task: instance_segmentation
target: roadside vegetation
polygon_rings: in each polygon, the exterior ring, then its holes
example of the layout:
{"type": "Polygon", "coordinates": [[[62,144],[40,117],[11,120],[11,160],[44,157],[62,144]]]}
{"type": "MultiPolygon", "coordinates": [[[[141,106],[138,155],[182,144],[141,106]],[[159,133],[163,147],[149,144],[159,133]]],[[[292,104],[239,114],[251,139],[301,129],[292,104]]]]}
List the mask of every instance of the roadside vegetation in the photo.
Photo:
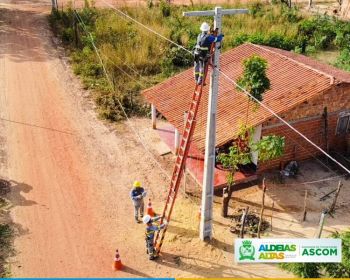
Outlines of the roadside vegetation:
{"type": "Polygon", "coordinates": [[[332,238],[340,238],[342,241],[342,263],[288,263],[280,264],[281,268],[286,270],[292,272],[295,276],[303,278],[318,278],[322,277],[331,278],[350,278],[350,230],[340,233],[337,232],[331,235],[332,238]]]}
{"type": "Polygon", "coordinates": [[[7,258],[11,255],[13,251],[12,244],[13,235],[13,231],[11,227],[7,222],[7,217],[6,207],[8,206],[8,202],[4,197],[6,193],[7,193],[9,189],[7,181],[0,179],[0,278],[10,277],[10,273],[8,267],[6,263],[7,258]]]}
{"type": "MultiPolygon", "coordinates": [[[[113,10],[107,9],[98,9],[90,7],[87,1],[85,8],[79,11],[80,21],[74,16],[74,11],[69,7],[62,11],[53,11],[50,17],[50,22],[53,30],[69,51],[72,64],[75,73],[80,76],[86,88],[92,90],[100,117],[113,121],[119,120],[123,118],[118,102],[119,99],[129,115],[145,115],[148,111],[140,95],[140,91],[151,86],[193,64],[191,55],[167,42],[128,20],[113,10]],[[85,33],[84,29],[91,32],[93,38],[110,75],[110,79],[113,84],[113,90],[108,84],[91,42],[91,38],[85,33]]],[[[314,55],[323,51],[336,51],[341,54],[336,59],[335,66],[350,71],[350,24],[332,17],[324,16],[307,17],[296,7],[290,8],[284,4],[272,4],[252,3],[247,5],[252,14],[228,17],[224,17],[223,24],[225,37],[223,51],[247,42],[266,45],[309,55],[314,55]]],[[[148,7],[124,8],[122,10],[146,25],[165,36],[189,49],[194,47],[199,25],[203,18],[189,18],[181,16],[184,10],[200,10],[213,8],[209,5],[173,6],[161,1],[157,6],[152,1],[148,1],[148,7]]],[[[244,6],[238,3],[234,6],[238,8],[244,6]]],[[[211,18],[203,19],[211,22],[211,18]]]]}
{"type": "Polygon", "coordinates": [[[3,278],[10,277],[10,273],[8,268],[6,264],[6,260],[9,255],[9,251],[11,251],[11,242],[13,233],[11,228],[10,225],[6,224],[0,224],[0,277],[3,278]]]}

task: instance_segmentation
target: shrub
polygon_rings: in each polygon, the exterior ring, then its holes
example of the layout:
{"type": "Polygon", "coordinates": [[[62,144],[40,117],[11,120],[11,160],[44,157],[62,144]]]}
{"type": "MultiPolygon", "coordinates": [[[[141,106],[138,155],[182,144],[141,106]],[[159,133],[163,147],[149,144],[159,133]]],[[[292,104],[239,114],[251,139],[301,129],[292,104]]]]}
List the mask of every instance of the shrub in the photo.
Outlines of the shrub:
{"type": "Polygon", "coordinates": [[[245,33],[242,33],[233,38],[232,43],[231,43],[233,47],[239,46],[240,45],[244,43],[249,41],[249,35],[245,33]]]}
{"type": "Polygon", "coordinates": [[[74,38],[74,33],[73,28],[69,27],[67,28],[65,28],[62,32],[61,38],[63,42],[64,43],[68,44],[73,42],[74,38]]]}
{"type": "Polygon", "coordinates": [[[251,6],[249,10],[250,14],[254,17],[261,16],[264,14],[263,4],[260,2],[254,2],[251,6]]]}
{"type": "Polygon", "coordinates": [[[342,263],[283,263],[278,265],[283,269],[291,272],[297,276],[303,278],[318,278],[324,275],[325,277],[334,278],[350,278],[350,231],[346,231],[342,233],[337,232],[331,235],[332,238],[340,238],[342,241],[342,263]]]}
{"type": "Polygon", "coordinates": [[[265,40],[264,34],[259,32],[258,33],[252,34],[249,38],[249,42],[256,44],[264,44],[265,40]]]}
{"type": "Polygon", "coordinates": [[[336,23],[330,18],[326,16],[320,16],[309,19],[306,19],[301,22],[298,27],[298,35],[299,37],[307,40],[309,45],[313,46],[317,49],[326,49],[332,46],[334,41],[337,36],[336,29],[336,23]]]}
{"type": "Polygon", "coordinates": [[[328,278],[350,278],[350,231],[346,231],[348,232],[338,233],[339,232],[333,233],[331,237],[336,238],[341,238],[342,240],[342,262],[340,263],[325,263],[323,266],[326,272],[328,278]]]}
{"type": "Polygon", "coordinates": [[[339,56],[336,61],[335,66],[344,70],[349,71],[350,71],[350,50],[346,48],[347,49],[342,50],[341,54],[339,56]]]}
{"type": "Polygon", "coordinates": [[[274,33],[270,33],[272,34],[267,35],[265,39],[264,40],[264,44],[273,47],[287,50],[291,50],[294,49],[297,44],[295,40],[291,38],[289,38],[282,34],[274,33]]]}
{"type": "Polygon", "coordinates": [[[10,276],[9,272],[5,266],[5,262],[7,258],[8,257],[13,253],[12,242],[13,235],[14,233],[12,228],[7,224],[0,224],[0,273],[0,277],[4,277],[5,278],[10,276]]]}
{"type": "Polygon", "coordinates": [[[334,24],[336,24],[336,30],[335,45],[339,47],[340,49],[349,48],[350,44],[350,23],[348,22],[344,22],[338,21],[334,24]]]}
{"type": "Polygon", "coordinates": [[[284,18],[287,22],[291,23],[295,23],[299,22],[302,18],[296,5],[291,8],[289,8],[284,5],[281,5],[281,10],[282,18],[284,18]]]}
{"type": "Polygon", "coordinates": [[[302,278],[318,278],[320,277],[319,268],[320,270],[320,265],[316,263],[282,263],[278,265],[283,269],[293,273],[295,275],[302,278]]]}
{"type": "MultiPolygon", "coordinates": [[[[134,86],[135,80],[142,84],[139,74],[131,71],[130,67],[141,73],[142,76],[153,81],[159,81],[184,69],[192,66],[193,58],[190,54],[174,46],[145,30],[108,9],[97,9],[88,4],[78,12],[85,24],[84,28],[90,32],[106,65],[115,89],[124,100],[128,110],[133,113],[140,113],[141,101],[138,97],[140,91],[143,87],[138,88],[134,86]]],[[[350,24],[327,17],[316,17],[304,19],[299,11],[295,8],[290,9],[282,5],[266,5],[259,2],[249,5],[254,16],[241,15],[234,17],[223,17],[225,38],[222,48],[226,50],[246,42],[250,42],[305,53],[310,53],[316,50],[331,47],[344,48],[350,42],[350,24]]],[[[70,51],[74,72],[81,76],[85,87],[91,89],[105,93],[111,90],[107,83],[102,70],[91,43],[91,38],[85,34],[82,24],[78,22],[76,31],[74,27],[74,14],[72,8],[61,11],[53,11],[50,17],[50,21],[52,28],[62,40],[70,51]],[[78,38],[74,37],[77,31],[78,38]]],[[[148,7],[124,8],[126,12],[154,30],[168,38],[190,49],[195,45],[202,18],[182,17],[182,11],[189,7],[172,6],[165,0],[161,0],[159,6],[154,7],[153,2],[149,0],[148,7]]],[[[120,108],[113,103],[113,97],[108,99],[104,98],[104,102],[99,101],[101,108],[101,114],[109,119],[119,119],[119,115],[111,112],[120,108]]],[[[347,69],[347,52],[338,58],[337,66],[347,69]]],[[[194,5],[190,9],[197,10],[212,9],[214,5],[194,5]]],[[[113,91],[106,95],[114,95],[113,91]]]]}
{"type": "Polygon", "coordinates": [[[169,3],[165,0],[161,0],[160,3],[160,9],[162,13],[163,17],[169,17],[171,14],[171,7],[169,3]]]}

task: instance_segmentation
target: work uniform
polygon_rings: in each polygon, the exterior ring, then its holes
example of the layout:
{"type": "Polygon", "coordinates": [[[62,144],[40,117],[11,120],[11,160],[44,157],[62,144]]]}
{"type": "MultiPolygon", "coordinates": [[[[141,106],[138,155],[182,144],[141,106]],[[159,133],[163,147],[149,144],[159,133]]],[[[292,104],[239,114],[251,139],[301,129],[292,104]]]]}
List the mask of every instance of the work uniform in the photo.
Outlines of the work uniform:
{"type": "Polygon", "coordinates": [[[160,230],[165,227],[165,224],[159,225],[154,225],[151,223],[160,220],[161,217],[153,217],[149,223],[147,223],[145,235],[146,244],[147,252],[149,255],[149,259],[152,260],[156,257],[156,254],[154,246],[154,238],[155,232],[160,230]]]}
{"type": "Polygon", "coordinates": [[[143,199],[146,195],[146,191],[141,187],[135,187],[131,190],[130,195],[130,196],[133,202],[134,208],[134,216],[136,221],[138,221],[138,215],[140,211],[140,217],[142,218],[144,214],[144,201],[143,199]]]}
{"type": "Polygon", "coordinates": [[[210,52],[209,54],[210,48],[212,43],[217,42],[221,42],[223,37],[223,35],[213,36],[215,35],[208,34],[207,32],[203,32],[197,36],[197,41],[194,52],[194,75],[196,84],[199,85],[201,84],[203,79],[204,73],[205,65],[208,61],[210,57],[210,52]]]}

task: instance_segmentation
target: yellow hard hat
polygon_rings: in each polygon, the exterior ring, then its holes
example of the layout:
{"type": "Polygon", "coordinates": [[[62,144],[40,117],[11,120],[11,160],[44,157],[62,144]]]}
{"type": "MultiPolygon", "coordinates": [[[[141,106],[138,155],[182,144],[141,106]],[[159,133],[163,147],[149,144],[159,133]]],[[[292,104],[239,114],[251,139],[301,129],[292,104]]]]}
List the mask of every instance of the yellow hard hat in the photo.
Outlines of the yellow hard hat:
{"type": "Polygon", "coordinates": [[[141,183],[138,181],[134,181],[133,186],[136,187],[141,187],[141,183]]]}

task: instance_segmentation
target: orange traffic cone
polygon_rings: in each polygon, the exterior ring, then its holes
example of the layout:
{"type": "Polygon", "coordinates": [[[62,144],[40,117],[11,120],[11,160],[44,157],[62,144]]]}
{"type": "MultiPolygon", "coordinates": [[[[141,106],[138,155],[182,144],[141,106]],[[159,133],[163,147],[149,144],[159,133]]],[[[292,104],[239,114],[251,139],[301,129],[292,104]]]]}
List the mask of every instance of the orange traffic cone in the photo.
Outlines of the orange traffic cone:
{"type": "Polygon", "coordinates": [[[149,197],[149,200],[147,208],[147,214],[151,216],[152,217],[154,217],[155,213],[152,208],[151,200],[149,197]]]}
{"type": "Polygon", "coordinates": [[[117,248],[116,252],[115,259],[114,258],[113,269],[116,270],[114,271],[121,270],[123,265],[122,264],[118,250],[117,248]]]}

